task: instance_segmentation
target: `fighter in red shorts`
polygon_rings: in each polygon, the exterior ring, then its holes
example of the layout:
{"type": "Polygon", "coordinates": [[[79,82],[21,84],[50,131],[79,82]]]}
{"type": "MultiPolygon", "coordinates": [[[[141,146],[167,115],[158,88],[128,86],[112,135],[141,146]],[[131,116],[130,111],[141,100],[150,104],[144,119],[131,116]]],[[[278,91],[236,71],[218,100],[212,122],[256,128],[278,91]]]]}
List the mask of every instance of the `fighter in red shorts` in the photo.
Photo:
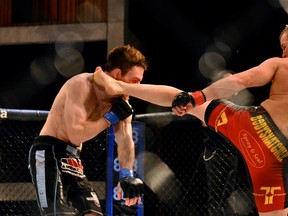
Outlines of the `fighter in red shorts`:
{"type": "Polygon", "coordinates": [[[205,121],[207,125],[226,138],[240,151],[245,161],[250,174],[254,198],[257,208],[259,212],[267,212],[286,208],[287,200],[286,192],[288,188],[287,182],[288,174],[287,160],[288,152],[287,148],[288,144],[287,138],[283,135],[279,129],[275,124],[268,113],[260,106],[255,107],[253,106],[239,106],[227,101],[215,100],[210,103],[206,110],[205,117],[205,121]]]}
{"type": "Polygon", "coordinates": [[[280,42],[282,50],[282,58],[274,57],[266,60],[260,64],[247,70],[228,76],[213,83],[201,91],[189,92],[185,92],[172,86],[143,84],[131,84],[115,80],[107,76],[98,66],[94,74],[94,81],[99,85],[104,87],[106,92],[111,95],[117,95],[126,94],[149,102],[161,106],[170,107],[172,101],[172,110],[179,116],[190,114],[195,116],[205,123],[211,128],[231,141],[239,150],[242,154],[245,160],[251,175],[254,196],[257,208],[260,216],[287,216],[288,212],[287,188],[288,182],[287,174],[288,170],[287,157],[288,125],[288,28],[287,26],[280,34],[280,42]],[[238,106],[225,100],[216,100],[230,97],[236,93],[248,88],[266,85],[266,84],[271,83],[269,95],[258,107],[252,106],[238,106]]]}

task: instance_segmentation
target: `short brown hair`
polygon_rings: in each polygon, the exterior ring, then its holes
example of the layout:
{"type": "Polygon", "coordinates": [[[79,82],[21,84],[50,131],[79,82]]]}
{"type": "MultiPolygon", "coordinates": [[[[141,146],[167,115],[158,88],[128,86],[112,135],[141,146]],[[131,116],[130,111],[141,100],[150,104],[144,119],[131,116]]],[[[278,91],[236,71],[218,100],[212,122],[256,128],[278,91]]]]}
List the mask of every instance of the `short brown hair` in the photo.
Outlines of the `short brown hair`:
{"type": "Polygon", "coordinates": [[[124,76],[131,67],[136,66],[142,67],[145,70],[149,69],[148,68],[148,63],[144,55],[138,50],[132,46],[130,45],[125,45],[121,46],[118,46],[113,49],[108,53],[107,60],[105,66],[105,70],[109,72],[114,69],[118,67],[121,71],[124,76]]]}

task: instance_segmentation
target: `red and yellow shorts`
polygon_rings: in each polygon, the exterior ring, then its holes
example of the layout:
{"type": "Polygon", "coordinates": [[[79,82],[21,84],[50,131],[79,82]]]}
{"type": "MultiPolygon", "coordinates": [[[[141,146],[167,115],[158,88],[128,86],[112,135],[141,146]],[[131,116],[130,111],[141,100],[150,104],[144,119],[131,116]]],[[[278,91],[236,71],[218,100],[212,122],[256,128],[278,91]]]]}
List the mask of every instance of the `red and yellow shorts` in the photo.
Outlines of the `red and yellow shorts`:
{"type": "Polygon", "coordinates": [[[211,102],[207,108],[205,115],[205,121],[207,125],[230,141],[241,153],[245,161],[251,177],[253,193],[257,208],[259,212],[266,212],[283,209],[288,207],[288,200],[286,192],[288,188],[288,140],[280,131],[273,121],[268,113],[260,106],[239,106],[225,100],[216,100],[211,102]]]}

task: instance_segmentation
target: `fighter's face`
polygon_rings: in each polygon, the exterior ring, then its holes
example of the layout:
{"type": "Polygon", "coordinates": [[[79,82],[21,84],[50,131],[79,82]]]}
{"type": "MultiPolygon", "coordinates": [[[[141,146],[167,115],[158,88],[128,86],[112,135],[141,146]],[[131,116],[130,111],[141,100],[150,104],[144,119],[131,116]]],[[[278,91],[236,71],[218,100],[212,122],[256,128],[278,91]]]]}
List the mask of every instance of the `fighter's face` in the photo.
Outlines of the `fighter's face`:
{"type": "MultiPolygon", "coordinates": [[[[124,75],[122,76],[121,74],[117,79],[127,83],[138,84],[143,80],[144,70],[142,67],[135,66],[133,67],[127,71],[128,72],[124,75]]],[[[129,96],[127,95],[124,96],[125,99],[129,99],[129,96]]]]}
{"type": "Polygon", "coordinates": [[[139,84],[143,79],[144,71],[144,69],[140,67],[136,66],[133,67],[127,71],[127,72],[124,76],[120,76],[119,79],[120,80],[127,83],[139,84]]]}

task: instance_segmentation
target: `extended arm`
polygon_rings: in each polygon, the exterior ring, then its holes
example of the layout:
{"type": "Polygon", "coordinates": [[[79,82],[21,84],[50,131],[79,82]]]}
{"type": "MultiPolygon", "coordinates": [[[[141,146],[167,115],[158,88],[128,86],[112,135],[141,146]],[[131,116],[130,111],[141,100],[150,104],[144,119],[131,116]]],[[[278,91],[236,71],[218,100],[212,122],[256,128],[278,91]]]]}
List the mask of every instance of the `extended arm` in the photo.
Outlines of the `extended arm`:
{"type": "Polygon", "coordinates": [[[173,100],[176,94],[180,93],[182,90],[176,88],[171,86],[162,85],[142,84],[131,84],[116,80],[108,75],[102,71],[101,67],[97,67],[94,73],[94,80],[96,84],[101,86],[105,88],[106,92],[111,95],[129,95],[151,103],[161,106],[167,107],[171,107],[171,103],[173,100]]]}
{"type": "Polygon", "coordinates": [[[207,87],[202,90],[205,96],[207,101],[215,99],[229,97],[238,92],[246,88],[262,86],[272,81],[275,73],[277,69],[277,65],[278,58],[272,58],[265,61],[259,65],[242,72],[234,74],[235,75],[228,76],[213,83],[207,87]]]}
{"type": "MultiPolygon", "coordinates": [[[[227,98],[240,91],[247,88],[253,87],[262,86],[272,81],[277,70],[277,65],[283,59],[277,58],[270,58],[259,65],[242,72],[229,76],[219,80],[205,88],[201,91],[197,91],[192,93],[182,92],[175,97],[173,101],[173,108],[184,106],[186,106],[190,101],[193,107],[203,104],[205,101],[209,101],[215,99],[227,98]]],[[[182,113],[180,112],[186,109],[177,109],[178,113],[173,110],[176,114],[182,113]]]]}

